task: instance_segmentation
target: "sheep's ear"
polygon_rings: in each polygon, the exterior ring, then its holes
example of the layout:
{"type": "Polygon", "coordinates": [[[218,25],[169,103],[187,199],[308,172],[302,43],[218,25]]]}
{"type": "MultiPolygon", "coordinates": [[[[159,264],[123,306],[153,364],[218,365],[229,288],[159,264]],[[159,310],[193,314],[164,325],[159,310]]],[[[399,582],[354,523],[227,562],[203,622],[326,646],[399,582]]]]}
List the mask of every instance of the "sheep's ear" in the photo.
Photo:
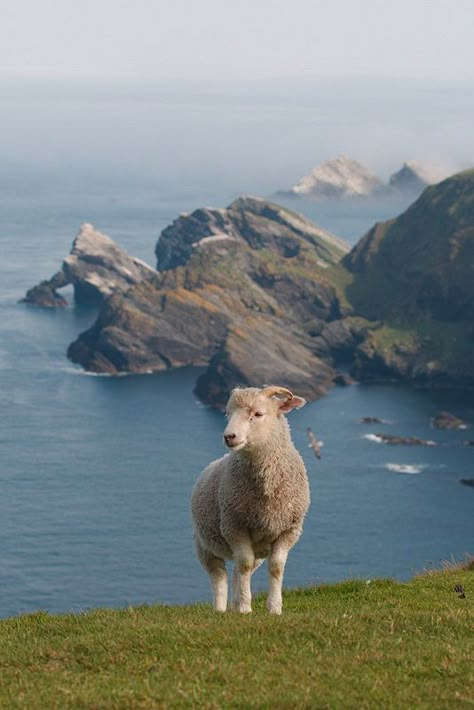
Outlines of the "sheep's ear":
{"type": "Polygon", "coordinates": [[[294,409],[300,409],[306,404],[306,400],[304,398],[293,395],[291,400],[284,401],[280,404],[279,409],[279,413],[287,413],[294,409]]]}

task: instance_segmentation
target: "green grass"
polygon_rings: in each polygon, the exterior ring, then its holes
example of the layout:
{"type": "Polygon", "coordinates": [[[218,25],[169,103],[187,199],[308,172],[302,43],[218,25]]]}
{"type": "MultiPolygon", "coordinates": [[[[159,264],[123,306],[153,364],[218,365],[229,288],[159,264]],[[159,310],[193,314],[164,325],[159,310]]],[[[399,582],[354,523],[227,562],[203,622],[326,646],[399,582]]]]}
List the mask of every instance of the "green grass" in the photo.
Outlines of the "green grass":
{"type": "Polygon", "coordinates": [[[283,617],[269,617],[264,608],[264,597],[257,598],[253,615],[215,614],[208,605],[175,607],[155,606],[115,610],[99,610],[79,615],[51,616],[43,612],[0,621],[0,708],[167,708],[171,707],[304,708],[429,708],[472,707],[474,703],[474,564],[463,567],[418,577],[406,584],[387,580],[358,581],[286,592],[283,617]],[[460,583],[465,587],[466,599],[460,599],[453,588],[460,583]]]}

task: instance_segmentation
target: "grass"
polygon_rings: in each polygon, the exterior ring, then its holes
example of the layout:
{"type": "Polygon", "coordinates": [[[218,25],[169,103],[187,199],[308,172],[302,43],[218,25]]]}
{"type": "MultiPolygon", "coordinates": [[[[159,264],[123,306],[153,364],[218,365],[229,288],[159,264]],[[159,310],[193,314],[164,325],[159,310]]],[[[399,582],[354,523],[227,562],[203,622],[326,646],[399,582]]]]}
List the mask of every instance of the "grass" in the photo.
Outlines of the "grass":
{"type": "Polygon", "coordinates": [[[467,565],[417,577],[405,584],[388,580],[358,581],[285,592],[283,617],[269,617],[264,608],[264,597],[257,598],[253,615],[215,614],[208,605],[175,607],[155,606],[115,610],[98,610],[79,615],[52,616],[42,612],[0,621],[0,708],[168,708],[172,707],[295,708],[426,708],[473,707],[474,701],[474,562],[467,565]],[[454,587],[462,583],[466,598],[460,599],[454,587]]]}

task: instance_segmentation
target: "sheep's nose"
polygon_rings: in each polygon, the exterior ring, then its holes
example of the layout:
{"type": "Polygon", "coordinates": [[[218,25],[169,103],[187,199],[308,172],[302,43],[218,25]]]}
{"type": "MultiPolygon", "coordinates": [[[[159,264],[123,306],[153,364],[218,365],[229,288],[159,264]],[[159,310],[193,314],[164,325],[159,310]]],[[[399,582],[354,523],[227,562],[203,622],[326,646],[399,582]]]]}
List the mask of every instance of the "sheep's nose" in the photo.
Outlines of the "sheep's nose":
{"type": "Polygon", "coordinates": [[[234,433],[232,434],[224,434],[224,439],[226,444],[228,445],[232,445],[233,442],[236,438],[236,434],[234,433]]]}

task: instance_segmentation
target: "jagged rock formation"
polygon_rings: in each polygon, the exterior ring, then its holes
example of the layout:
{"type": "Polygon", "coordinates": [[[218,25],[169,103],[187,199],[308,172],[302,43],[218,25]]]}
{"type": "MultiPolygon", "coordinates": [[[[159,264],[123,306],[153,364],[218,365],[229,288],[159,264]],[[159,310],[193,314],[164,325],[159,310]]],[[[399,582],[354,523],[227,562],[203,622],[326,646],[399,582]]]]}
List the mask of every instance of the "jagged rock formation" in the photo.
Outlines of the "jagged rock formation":
{"type": "Polygon", "coordinates": [[[446,172],[435,166],[429,166],[418,161],[412,160],[404,163],[401,169],[390,176],[389,181],[389,187],[395,190],[419,194],[428,186],[436,184],[448,176],[446,172]]]}
{"type": "Polygon", "coordinates": [[[168,227],[164,229],[156,246],[157,268],[161,270],[172,269],[187,262],[196,248],[222,247],[224,255],[229,242],[235,242],[248,245],[253,250],[271,249],[276,255],[286,259],[298,256],[301,250],[315,250],[314,256],[320,256],[320,265],[324,268],[339,261],[341,255],[347,251],[347,244],[301,215],[263,199],[252,197],[242,197],[234,201],[227,209],[203,208],[180,216],[168,227]]]}
{"type": "Polygon", "coordinates": [[[357,161],[345,156],[340,156],[314,168],[309,175],[302,177],[289,193],[295,196],[306,196],[316,199],[337,199],[351,197],[366,197],[375,195],[384,189],[383,182],[372,172],[357,161]]]}
{"type": "Polygon", "coordinates": [[[91,224],[84,223],[73,243],[70,255],[66,257],[60,270],[48,281],[44,281],[27,292],[23,302],[45,307],[67,306],[65,299],[56,290],[73,283],[76,302],[89,305],[98,305],[108,296],[118,291],[126,290],[132,285],[150,277],[155,273],[154,269],[140,260],[130,256],[106,235],[96,230],[91,224]]]}
{"type": "Polygon", "coordinates": [[[101,372],[142,372],[189,365],[210,365],[196,387],[200,398],[214,406],[222,406],[232,386],[277,381],[293,387],[312,400],[326,392],[335,377],[334,360],[342,348],[352,349],[363,338],[364,322],[355,320],[350,326],[335,326],[349,311],[337,286],[339,260],[349,250],[342,242],[299,215],[266,201],[254,198],[239,198],[225,210],[201,210],[182,216],[163,232],[156,251],[161,271],[122,293],[116,293],[104,303],[96,323],[70,346],[68,356],[90,370],[101,372]]]}
{"type": "Polygon", "coordinates": [[[356,352],[354,375],[364,379],[403,379],[434,383],[474,384],[474,170],[461,173],[425,190],[419,199],[397,219],[375,225],[343,260],[343,264],[352,274],[352,281],[346,291],[349,300],[358,314],[370,320],[379,322],[356,352]]]}

